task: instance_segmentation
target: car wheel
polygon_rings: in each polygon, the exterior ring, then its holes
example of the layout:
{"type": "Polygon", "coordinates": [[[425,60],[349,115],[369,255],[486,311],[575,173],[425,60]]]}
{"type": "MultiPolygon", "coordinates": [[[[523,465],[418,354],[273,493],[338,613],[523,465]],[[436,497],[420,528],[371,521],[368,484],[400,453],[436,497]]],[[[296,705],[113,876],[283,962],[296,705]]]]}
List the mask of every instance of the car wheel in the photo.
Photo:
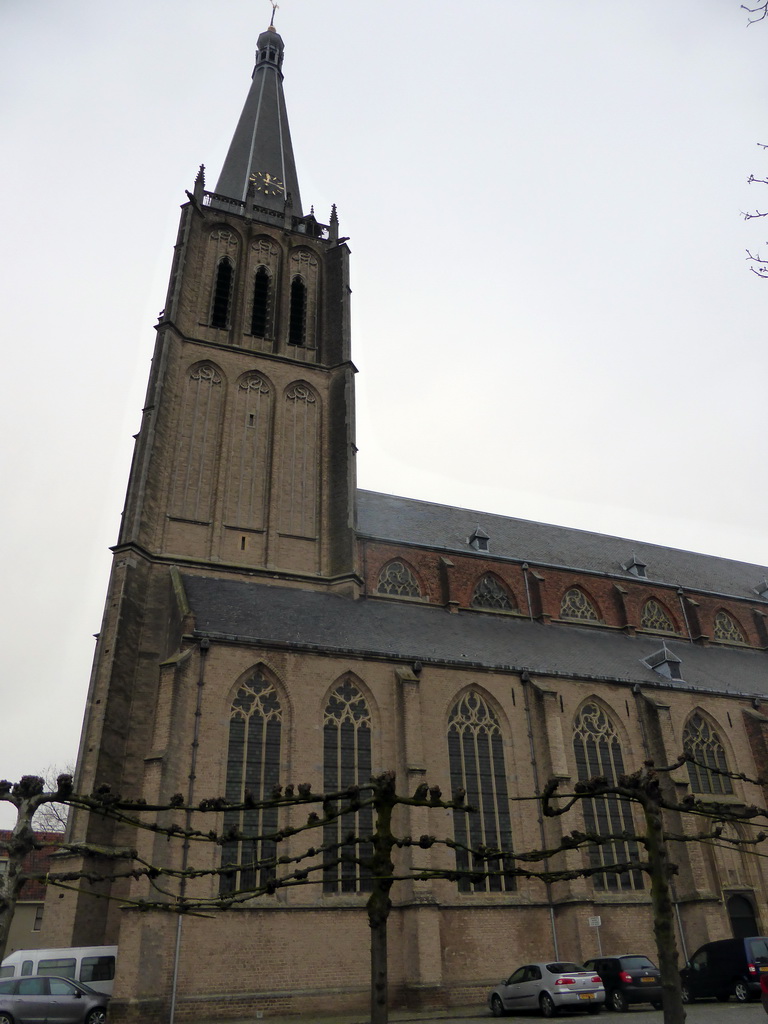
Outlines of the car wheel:
{"type": "Polygon", "coordinates": [[[625,996],[621,990],[616,989],[611,992],[609,999],[610,1006],[614,1011],[621,1012],[626,1012],[628,1009],[628,1004],[625,996]]]}
{"type": "Polygon", "coordinates": [[[540,1009],[543,1017],[550,1018],[557,1016],[557,1009],[551,996],[545,992],[540,997],[540,1009]]]}
{"type": "Polygon", "coordinates": [[[7,1013],[3,1012],[0,1015],[0,1024],[14,1024],[13,1018],[7,1013]]]}
{"type": "Polygon", "coordinates": [[[737,981],[734,987],[734,994],[737,1001],[741,1003],[748,1003],[751,999],[751,993],[748,985],[743,979],[738,981],[737,981]]]}
{"type": "Polygon", "coordinates": [[[499,996],[494,994],[491,1001],[491,1009],[493,1016],[498,1018],[504,1016],[505,1012],[503,1004],[499,996]]]}
{"type": "Polygon", "coordinates": [[[85,1019],[85,1024],[106,1024],[106,1010],[103,1008],[95,1008],[88,1013],[85,1019]]]}
{"type": "Polygon", "coordinates": [[[696,1000],[692,993],[690,989],[687,985],[683,984],[681,987],[681,996],[683,1004],[691,1004],[696,1000]]]}

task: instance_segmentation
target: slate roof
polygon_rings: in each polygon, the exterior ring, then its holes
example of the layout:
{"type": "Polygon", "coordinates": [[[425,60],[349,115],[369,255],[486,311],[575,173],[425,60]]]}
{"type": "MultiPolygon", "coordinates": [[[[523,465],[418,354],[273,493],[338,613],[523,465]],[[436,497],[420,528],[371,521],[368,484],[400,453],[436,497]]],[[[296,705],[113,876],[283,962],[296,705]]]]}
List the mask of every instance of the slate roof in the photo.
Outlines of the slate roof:
{"type": "Polygon", "coordinates": [[[520,617],[468,611],[453,614],[440,607],[408,601],[374,598],[355,600],[338,595],[234,580],[184,575],[183,579],[197,634],[252,644],[416,661],[527,671],[540,675],[619,681],[723,693],[768,696],[768,661],[764,653],[750,649],[703,647],[666,639],[667,648],[681,659],[682,680],[665,680],[642,662],[662,647],[662,637],[632,637],[600,628],[543,625],[520,617]]]}
{"type": "Polygon", "coordinates": [[[632,580],[634,576],[622,568],[634,557],[647,565],[648,581],[704,592],[761,601],[756,591],[768,576],[768,567],[628,539],[448,506],[360,489],[358,493],[358,532],[363,536],[400,543],[431,547],[446,552],[473,554],[474,550],[466,542],[478,525],[489,535],[489,555],[541,566],[560,567],[632,580]]]}

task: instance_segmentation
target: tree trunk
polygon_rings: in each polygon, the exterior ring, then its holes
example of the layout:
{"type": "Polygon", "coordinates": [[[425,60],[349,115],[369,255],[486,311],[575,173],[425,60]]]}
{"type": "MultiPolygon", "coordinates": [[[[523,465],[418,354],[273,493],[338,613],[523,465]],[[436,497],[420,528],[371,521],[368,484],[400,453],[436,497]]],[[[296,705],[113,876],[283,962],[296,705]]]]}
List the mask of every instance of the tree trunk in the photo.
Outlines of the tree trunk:
{"type": "Polygon", "coordinates": [[[646,825],[646,846],[650,867],[652,907],[654,930],[662,979],[663,999],[663,1024],[685,1024],[686,1013],[683,1005],[679,972],[673,908],[669,884],[669,863],[663,833],[661,810],[653,795],[646,790],[646,798],[642,801],[646,825]]]}
{"type": "Polygon", "coordinates": [[[8,857],[8,868],[4,884],[0,881],[0,963],[5,956],[9,935],[17,902],[26,879],[23,873],[23,861],[35,849],[35,838],[31,823],[33,815],[37,809],[37,802],[22,799],[17,806],[17,820],[10,839],[4,844],[8,857]]]}
{"type": "Polygon", "coordinates": [[[391,853],[394,843],[391,826],[392,811],[396,801],[393,773],[387,773],[373,780],[375,785],[374,804],[377,813],[373,843],[373,854],[371,859],[372,891],[367,903],[368,920],[371,931],[370,959],[371,971],[371,1024],[388,1024],[388,972],[387,949],[387,923],[392,903],[389,895],[393,881],[394,865],[391,858],[391,853]]]}

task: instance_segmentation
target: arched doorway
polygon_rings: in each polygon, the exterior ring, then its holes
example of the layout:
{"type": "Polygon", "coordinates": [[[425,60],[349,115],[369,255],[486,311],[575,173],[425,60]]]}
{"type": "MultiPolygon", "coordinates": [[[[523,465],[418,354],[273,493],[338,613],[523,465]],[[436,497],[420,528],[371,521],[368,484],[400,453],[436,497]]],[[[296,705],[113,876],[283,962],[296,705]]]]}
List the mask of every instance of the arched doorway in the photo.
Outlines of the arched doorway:
{"type": "Polygon", "coordinates": [[[727,900],[727,908],[734,938],[742,938],[758,934],[756,919],[752,902],[744,896],[734,895],[727,900]]]}

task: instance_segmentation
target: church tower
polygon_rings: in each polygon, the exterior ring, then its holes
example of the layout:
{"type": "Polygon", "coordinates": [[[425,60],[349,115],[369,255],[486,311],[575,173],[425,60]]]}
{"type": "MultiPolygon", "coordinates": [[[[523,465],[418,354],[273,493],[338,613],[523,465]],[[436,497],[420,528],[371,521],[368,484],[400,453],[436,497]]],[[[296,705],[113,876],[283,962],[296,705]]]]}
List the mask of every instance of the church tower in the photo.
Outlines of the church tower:
{"type": "Polygon", "coordinates": [[[267,571],[272,576],[349,588],[355,577],[353,546],[354,442],[353,367],[350,361],[348,249],[339,238],[335,208],[327,227],[303,212],[283,92],[283,40],[272,25],[259,38],[251,87],[214,193],[206,191],[202,167],[182,213],[165,310],[161,316],[151,377],[117,551],[138,550],[145,559],[241,572],[267,571]]]}
{"type": "MultiPolygon", "coordinates": [[[[149,383],[95,657],[78,760],[77,790],[87,792],[101,783],[132,797],[145,792],[147,766],[155,755],[164,663],[183,658],[187,608],[179,573],[315,589],[356,596],[359,588],[354,537],[354,367],[350,360],[348,248],[339,233],[335,206],[327,226],[303,211],[283,92],[284,41],[272,25],[259,36],[251,87],[214,192],[206,191],[203,166],[182,209],[165,309],[160,316],[149,383]]],[[[47,940],[60,945],[116,941],[119,925],[114,902],[79,897],[59,901],[47,940]]],[[[189,740],[181,749],[180,724],[172,722],[180,750],[162,760],[166,785],[183,785],[189,770],[189,740]]],[[[120,841],[112,826],[73,815],[72,838],[106,843],[120,841]]]]}

